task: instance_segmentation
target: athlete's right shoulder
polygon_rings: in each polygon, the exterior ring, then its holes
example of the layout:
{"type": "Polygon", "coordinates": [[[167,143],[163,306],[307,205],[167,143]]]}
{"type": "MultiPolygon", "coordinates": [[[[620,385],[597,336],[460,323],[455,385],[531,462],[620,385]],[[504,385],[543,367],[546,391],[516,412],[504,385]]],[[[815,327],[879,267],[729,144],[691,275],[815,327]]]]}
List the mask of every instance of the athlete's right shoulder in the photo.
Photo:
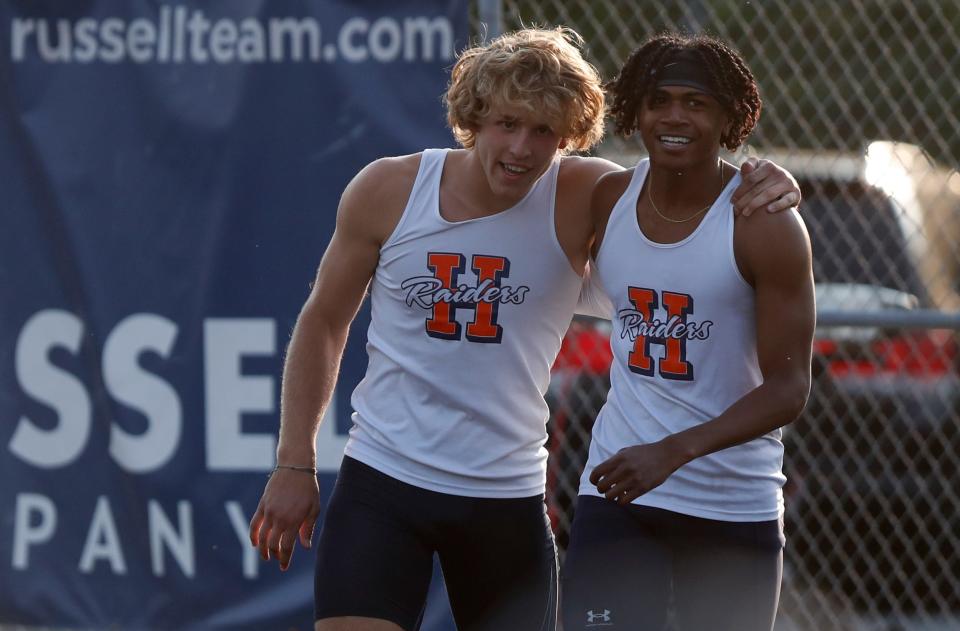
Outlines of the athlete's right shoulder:
{"type": "Polygon", "coordinates": [[[374,238],[382,244],[395,229],[402,215],[416,179],[422,155],[418,153],[410,155],[380,158],[368,164],[352,179],[343,192],[338,210],[338,224],[348,223],[362,225],[367,230],[372,231],[374,238]]]}
{"type": "Polygon", "coordinates": [[[346,233],[358,235],[382,246],[398,225],[417,177],[421,153],[409,155],[377,159],[361,169],[343,191],[337,211],[337,228],[346,233]]]}
{"type": "Polygon", "coordinates": [[[351,180],[344,192],[345,196],[349,194],[384,199],[395,198],[396,194],[406,188],[408,193],[413,186],[419,169],[422,153],[380,158],[368,164],[351,180]]]}

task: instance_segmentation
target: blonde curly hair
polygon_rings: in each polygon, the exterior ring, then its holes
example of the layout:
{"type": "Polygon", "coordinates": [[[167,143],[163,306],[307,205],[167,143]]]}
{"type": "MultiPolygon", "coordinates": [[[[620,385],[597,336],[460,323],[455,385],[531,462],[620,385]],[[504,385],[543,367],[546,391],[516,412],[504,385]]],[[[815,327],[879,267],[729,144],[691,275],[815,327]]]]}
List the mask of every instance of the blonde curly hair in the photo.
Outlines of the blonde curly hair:
{"type": "Polygon", "coordinates": [[[596,68],[584,59],[580,50],[584,40],[571,28],[559,27],[553,29],[527,28],[498,37],[488,44],[467,49],[461,53],[453,69],[445,98],[448,122],[458,142],[465,148],[473,148],[480,124],[493,108],[505,105],[522,107],[549,120],[554,131],[566,140],[565,152],[587,150],[596,144],[603,135],[604,97],[601,81],[596,68]]]}

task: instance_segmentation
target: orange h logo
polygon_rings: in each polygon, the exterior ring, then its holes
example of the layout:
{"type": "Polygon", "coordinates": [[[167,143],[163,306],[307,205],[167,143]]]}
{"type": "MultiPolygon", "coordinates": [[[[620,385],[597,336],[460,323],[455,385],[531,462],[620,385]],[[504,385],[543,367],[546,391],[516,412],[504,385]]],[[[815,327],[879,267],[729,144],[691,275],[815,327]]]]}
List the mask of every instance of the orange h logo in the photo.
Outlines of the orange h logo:
{"type": "Polygon", "coordinates": [[[473,309],[475,318],[466,325],[466,340],[479,343],[501,343],[503,329],[497,322],[500,302],[522,302],[523,294],[518,295],[507,288],[501,288],[501,279],[509,276],[509,262],[505,257],[485,255],[474,255],[471,260],[471,269],[477,277],[477,287],[472,288],[458,285],[459,276],[465,271],[466,256],[456,253],[432,253],[428,254],[428,266],[441,286],[434,292],[431,315],[426,321],[426,331],[429,336],[449,340],[459,340],[461,336],[461,325],[455,318],[457,309],[473,309]]]}
{"type": "Polygon", "coordinates": [[[693,299],[690,295],[663,291],[662,296],[663,306],[667,312],[667,322],[661,323],[655,321],[654,314],[659,307],[660,297],[655,289],[628,287],[628,298],[640,316],[640,323],[634,323],[636,334],[633,347],[628,357],[628,366],[632,372],[647,376],[654,376],[655,361],[650,352],[651,343],[664,346],[665,350],[664,356],[658,362],[660,375],[666,379],[692,381],[694,377],[693,365],[686,359],[686,344],[688,337],[684,332],[688,315],[693,313],[693,299]]]}

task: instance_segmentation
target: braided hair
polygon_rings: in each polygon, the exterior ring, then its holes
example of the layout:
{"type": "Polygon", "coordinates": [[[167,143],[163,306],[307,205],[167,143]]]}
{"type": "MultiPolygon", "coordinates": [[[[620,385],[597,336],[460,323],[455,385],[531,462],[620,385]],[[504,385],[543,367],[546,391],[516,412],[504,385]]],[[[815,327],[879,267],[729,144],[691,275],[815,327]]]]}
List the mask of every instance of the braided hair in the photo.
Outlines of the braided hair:
{"type": "Polygon", "coordinates": [[[740,55],[721,40],[702,34],[689,36],[677,33],[666,33],[651,38],[631,53],[616,78],[606,85],[611,97],[610,114],[614,121],[616,132],[625,137],[638,131],[638,117],[644,100],[657,83],[657,75],[665,61],[680,51],[696,51],[718,87],[717,97],[729,116],[731,124],[720,139],[721,145],[731,151],[737,149],[751,132],[759,119],[762,103],[756,81],[740,55]]]}

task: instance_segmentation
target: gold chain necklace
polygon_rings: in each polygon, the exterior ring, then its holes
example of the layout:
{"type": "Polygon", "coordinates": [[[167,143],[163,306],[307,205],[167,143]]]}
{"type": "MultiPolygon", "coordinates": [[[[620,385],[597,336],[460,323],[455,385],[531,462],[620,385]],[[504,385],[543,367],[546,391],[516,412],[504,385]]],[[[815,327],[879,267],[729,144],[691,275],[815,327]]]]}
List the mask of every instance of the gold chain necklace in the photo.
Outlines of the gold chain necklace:
{"type": "MultiPolygon", "coordinates": [[[[648,189],[648,198],[653,209],[658,216],[665,221],[677,224],[687,222],[694,219],[709,210],[715,202],[715,200],[705,207],[686,218],[682,219],[674,219],[664,215],[657,207],[652,196],[652,185],[653,177],[651,173],[648,189]]],[[[722,191],[724,162],[721,159],[720,164],[720,185],[717,197],[722,191]]]]}

